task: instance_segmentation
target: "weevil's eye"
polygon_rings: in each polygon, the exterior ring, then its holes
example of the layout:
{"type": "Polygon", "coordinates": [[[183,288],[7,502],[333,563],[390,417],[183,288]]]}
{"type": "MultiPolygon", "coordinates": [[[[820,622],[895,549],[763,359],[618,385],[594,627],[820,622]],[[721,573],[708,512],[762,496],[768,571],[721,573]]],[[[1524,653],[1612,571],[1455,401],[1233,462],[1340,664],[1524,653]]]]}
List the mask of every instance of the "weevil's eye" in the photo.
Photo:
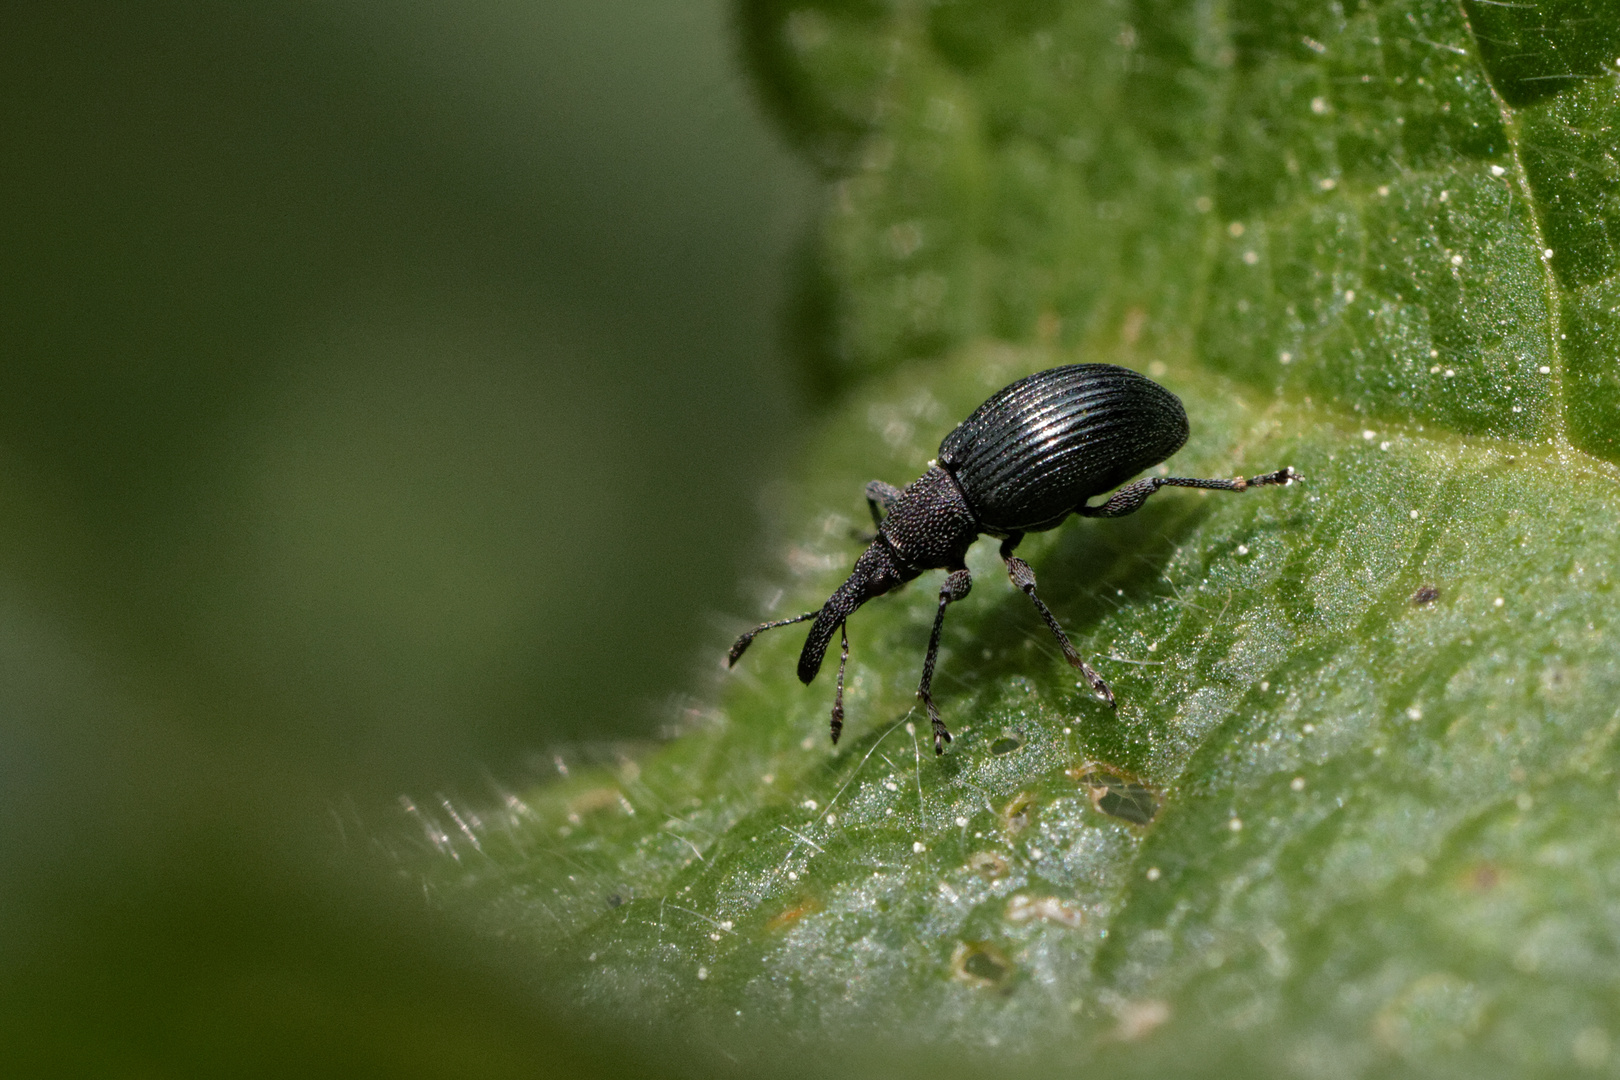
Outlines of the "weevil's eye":
{"type": "Polygon", "coordinates": [[[901,584],[899,576],[887,568],[883,568],[871,576],[869,580],[871,588],[874,594],[886,593],[901,584]]]}

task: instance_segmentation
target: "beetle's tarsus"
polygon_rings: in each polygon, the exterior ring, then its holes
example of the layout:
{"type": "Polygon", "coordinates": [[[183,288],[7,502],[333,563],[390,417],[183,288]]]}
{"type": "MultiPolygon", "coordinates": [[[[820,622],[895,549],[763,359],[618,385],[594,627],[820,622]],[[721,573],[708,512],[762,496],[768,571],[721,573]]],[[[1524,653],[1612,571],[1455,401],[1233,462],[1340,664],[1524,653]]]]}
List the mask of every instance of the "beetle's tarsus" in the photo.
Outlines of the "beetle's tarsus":
{"type": "Polygon", "coordinates": [[[1113,708],[1117,709],[1117,704],[1111,689],[1098,673],[1088,665],[1082,662],[1077,665],[1090,684],[1097,697],[1113,708]]]}
{"type": "Polygon", "coordinates": [[[945,744],[952,742],[952,736],[943,721],[929,693],[925,690],[919,689],[918,696],[923,702],[931,724],[936,756],[943,755],[945,744]]]}
{"type": "Polygon", "coordinates": [[[1270,473],[1252,477],[1242,482],[1247,486],[1262,486],[1269,485],[1286,486],[1293,483],[1303,483],[1304,477],[1290,466],[1270,473]]]}

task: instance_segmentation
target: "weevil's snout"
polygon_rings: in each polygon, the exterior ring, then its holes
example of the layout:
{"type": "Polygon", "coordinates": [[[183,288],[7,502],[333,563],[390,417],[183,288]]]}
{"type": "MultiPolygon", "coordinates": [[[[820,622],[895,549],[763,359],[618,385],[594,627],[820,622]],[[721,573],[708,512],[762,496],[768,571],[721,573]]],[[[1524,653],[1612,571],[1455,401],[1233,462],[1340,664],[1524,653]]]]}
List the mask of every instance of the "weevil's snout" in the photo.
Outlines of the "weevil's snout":
{"type": "Polygon", "coordinates": [[[809,684],[816,677],[833,635],[849,616],[868,600],[892,590],[908,579],[882,539],[873,542],[858,559],[849,577],[829,598],[815,619],[800,657],[797,673],[802,683],[809,684]]]}

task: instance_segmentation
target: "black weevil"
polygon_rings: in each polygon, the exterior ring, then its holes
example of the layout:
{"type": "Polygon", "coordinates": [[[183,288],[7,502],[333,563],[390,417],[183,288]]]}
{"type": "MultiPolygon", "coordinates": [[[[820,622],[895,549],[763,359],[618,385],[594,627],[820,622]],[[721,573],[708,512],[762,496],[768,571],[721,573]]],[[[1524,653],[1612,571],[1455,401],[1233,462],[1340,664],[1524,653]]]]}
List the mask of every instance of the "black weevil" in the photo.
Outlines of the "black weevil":
{"type": "Polygon", "coordinates": [[[874,479],[864,489],[878,533],[846,579],[819,610],[761,625],[742,635],[730,649],[729,664],[734,665],[759,632],[815,618],[798,663],[798,678],[807,685],[816,677],[835,629],[841,633],[841,653],[830,735],[836,744],[842,728],[844,673],[849,651],[845,621],[865,602],[937,567],[947,570],[917,692],[929,715],[937,754],[951,738],[932,699],[930,689],[946,606],[969,595],[972,580],[963,560],[979,534],[996,536],[1012,582],[1028,595],[1070,662],[1111,707],[1115,698],[1103,679],[1081,658],[1056,619],[1035,592],[1036,579],[1028,564],[1012,554],[1025,534],[1055,528],[1072,513],[1099,518],[1121,517],[1137,510],[1159,487],[1174,486],[1242,492],[1255,485],[1285,485],[1302,478],[1290,467],[1244,480],[1150,477],[1122,487],[1099,506],[1086,502],[1173,455],[1189,438],[1188,420],[1180,400],[1167,389],[1131,370],[1103,363],[1057,367],[1022,378],[996,393],[944,439],[926,473],[903,490],[874,479]]]}

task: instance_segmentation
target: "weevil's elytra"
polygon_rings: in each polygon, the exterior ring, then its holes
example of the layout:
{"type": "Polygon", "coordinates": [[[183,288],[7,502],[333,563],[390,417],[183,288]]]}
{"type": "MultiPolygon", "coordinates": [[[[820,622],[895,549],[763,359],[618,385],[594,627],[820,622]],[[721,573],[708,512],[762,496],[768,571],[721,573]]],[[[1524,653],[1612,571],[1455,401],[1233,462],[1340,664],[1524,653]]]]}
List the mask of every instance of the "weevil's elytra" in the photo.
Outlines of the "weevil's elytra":
{"type": "Polygon", "coordinates": [[[1043,531],[1063,522],[1088,497],[1112,489],[1139,472],[1167,459],[1184,445],[1190,432],[1181,402],[1165,388],[1129,370],[1108,365],[1079,365],[1040,373],[1012,384],[991,398],[943,440],[937,461],[956,478],[975,517],[994,535],[1043,531]]]}
{"type": "Polygon", "coordinates": [[[806,685],[816,677],[834,633],[841,633],[842,645],[830,734],[836,744],[844,715],[842,696],[849,641],[843,633],[846,621],[862,604],[931,569],[947,569],[916,695],[929,713],[937,754],[951,738],[929,693],[946,607],[969,594],[972,582],[964,561],[968,549],[981,533],[1002,539],[1000,551],[1012,582],[1028,596],[1072,665],[1084,675],[1100,699],[1114,706],[1114,696],[1104,680],[1080,657],[1055,617],[1037,595],[1034,571],[1013,553],[1025,534],[1053,529],[1073,514],[1100,519],[1134,513],[1159,487],[1176,486],[1241,492],[1253,486],[1286,485],[1302,478],[1290,467],[1248,478],[1220,479],[1153,477],[1118,487],[1129,478],[1167,459],[1184,445],[1190,432],[1185,411],[1176,395],[1141,375],[1113,364],[1081,364],[1055,368],[1020,379],[995,394],[945,437],[929,470],[903,490],[874,479],[865,492],[878,533],[848,577],[819,610],[760,625],[741,636],[729,651],[729,664],[735,664],[760,631],[814,619],[798,663],[798,676],[806,685]],[[1088,501],[1116,488],[1111,497],[1093,507],[1088,501]]]}

